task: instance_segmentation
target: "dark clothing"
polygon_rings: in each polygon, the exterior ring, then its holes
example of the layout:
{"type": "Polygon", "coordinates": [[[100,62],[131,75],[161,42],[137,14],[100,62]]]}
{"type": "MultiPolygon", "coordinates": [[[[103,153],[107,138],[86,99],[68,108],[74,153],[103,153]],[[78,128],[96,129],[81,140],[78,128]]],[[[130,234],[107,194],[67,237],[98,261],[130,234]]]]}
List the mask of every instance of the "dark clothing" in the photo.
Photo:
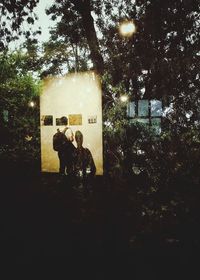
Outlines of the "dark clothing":
{"type": "Polygon", "coordinates": [[[61,174],[65,174],[65,158],[63,150],[65,143],[68,141],[67,138],[63,132],[58,131],[53,137],[53,149],[58,152],[59,164],[59,173],[61,174]]]}
{"type": "Polygon", "coordinates": [[[62,150],[63,146],[63,145],[67,140],[66,136],[63,132],[57,131],[53,136],[53,148],[54,150],[59,152],[60,151],[62,150]]]}
{"type": "Polygon", "coordinates": [[[74,170],[74,164],[75,152],[76,148],[74,146],[71,141],[68,140],[64,132],[60,132],[60,131],[56,133],[54,137],[57,141],[55,141],[53,142],[55,151],[55,145],[58,152],[59,164],[59,173],[62,174],[71,174],[74,170]]]}
{"type": "Polygon", "coordinates": [[[76,149],[74,145],[73,145],[71,141],[67,140],[64,144],[63,147],[62,156],[64,160],[64,164],[66,168],[66,171],[68,175],[74,173],[75,165],[75,157],[76,149]]]}
{"type": "Polygon", "coordinates": [[[65,174],[65,156],[63,152],[64,151],[58,151],[59,165],[60,165],[59,168],[59,173],[61,174],[65,174]]]}
{"type": "Polygon", "coordinates": [[[89,149],[81,147],[76,149],[75,158],[76,163],[75,164],[75,168],[76,174],[81,173],[81,174],[83,177],[84,178],[90,176],[94,176],[96,172],[96,169],[94,161],[91,153],[89,150],[89,149]]]}

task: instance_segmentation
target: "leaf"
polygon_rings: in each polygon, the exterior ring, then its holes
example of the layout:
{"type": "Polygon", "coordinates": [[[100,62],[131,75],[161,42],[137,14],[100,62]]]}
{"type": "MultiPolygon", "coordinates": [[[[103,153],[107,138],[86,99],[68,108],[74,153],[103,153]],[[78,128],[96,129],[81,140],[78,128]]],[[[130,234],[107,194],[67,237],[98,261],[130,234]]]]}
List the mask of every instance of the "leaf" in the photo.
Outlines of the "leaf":
{"type": "Polygon", "coordinates": [[[34,19],[31,17],[29,17],[26,19],[29,24],[34,24],[34,19]]]}

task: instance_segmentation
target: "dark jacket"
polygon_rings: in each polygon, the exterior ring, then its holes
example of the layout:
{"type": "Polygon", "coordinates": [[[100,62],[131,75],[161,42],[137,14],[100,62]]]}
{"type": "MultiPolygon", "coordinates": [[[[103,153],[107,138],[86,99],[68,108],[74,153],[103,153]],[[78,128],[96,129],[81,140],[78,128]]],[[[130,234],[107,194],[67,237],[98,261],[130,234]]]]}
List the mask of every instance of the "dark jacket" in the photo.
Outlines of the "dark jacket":
{"type": "Polygon", "coordinates": [[[96,171],[96,167],[91,153],[89,149],[81,147],[82,148],[77,148],[75,154],[75,168],[76,172],[82,171],[83,172],[83,176],[91,175],[95,175],[96,171]]]}

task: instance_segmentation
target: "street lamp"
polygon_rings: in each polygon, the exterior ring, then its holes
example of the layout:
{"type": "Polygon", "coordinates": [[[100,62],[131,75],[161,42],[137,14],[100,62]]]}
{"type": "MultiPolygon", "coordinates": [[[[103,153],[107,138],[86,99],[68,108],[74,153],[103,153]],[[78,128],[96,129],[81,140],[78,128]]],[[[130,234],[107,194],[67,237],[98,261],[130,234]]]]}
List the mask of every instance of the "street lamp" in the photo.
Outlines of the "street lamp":
{"type": "Polygon", "coordinates": [[[120,98],[121,102],[125,103],[126,102],[128,101],[128,96],[126,95],[121,95],[120,98]]]}
{"type": "Polygon", "coordinates": [[[29,104],[29,106],[33,108],[35,105],[35,104],[32,100],[29,104]]]}
{"type": "Polygon", "coordinates": [[[131,20],[126,20],[122,22],[121,22],[119,26],[119,31],[122,36],[127,37],[131,37],[136,31],[136,27],[133,21],[131,20]]]}

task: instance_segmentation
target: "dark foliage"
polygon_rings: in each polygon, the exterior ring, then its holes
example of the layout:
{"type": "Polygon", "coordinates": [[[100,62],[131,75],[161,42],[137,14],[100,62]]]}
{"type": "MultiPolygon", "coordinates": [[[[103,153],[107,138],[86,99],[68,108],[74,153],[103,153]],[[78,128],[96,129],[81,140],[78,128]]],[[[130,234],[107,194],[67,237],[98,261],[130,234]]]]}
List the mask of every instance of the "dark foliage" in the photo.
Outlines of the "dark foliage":
{"type": "MultiPolygon", "coordinates": [[[[3,50],[8,47],[8,44],[12,41],[18,39],[20,35],[24,34],[27,38],[31,35],[30,31],[23,30],[23,23],[26,22],[30,25],[33,25],[37,17],[35,13],[33,11],[39,2],[39,0],[2,0],[0,4],[0,16],[1,14],[0,23],[1,28],[0,35],[0,50],[3,50]]],[[[34,33],[41,33],[39,30],[34,33]]]]}
{"type": "Polygon", "coordinates": [[[0,105],[1,119],[0,128],[1,132],[0,149],[1,158],[6,162],[25,162],[30,162],[39,159],[40,152],[39,151],[40,144],[39,137],[39,101],[40,83],[32,77],[32,74],[27,72],[27,56],[17,52],[10,54],[5,52],[0,54],[0,78],[1,82],[0,87],[0,92],[1,98],[0,105]],[[3,115],[5,111],[7,115],[6,119],[3,115]],[[30,102],[34,103],[32,108],[30,102]]]}

